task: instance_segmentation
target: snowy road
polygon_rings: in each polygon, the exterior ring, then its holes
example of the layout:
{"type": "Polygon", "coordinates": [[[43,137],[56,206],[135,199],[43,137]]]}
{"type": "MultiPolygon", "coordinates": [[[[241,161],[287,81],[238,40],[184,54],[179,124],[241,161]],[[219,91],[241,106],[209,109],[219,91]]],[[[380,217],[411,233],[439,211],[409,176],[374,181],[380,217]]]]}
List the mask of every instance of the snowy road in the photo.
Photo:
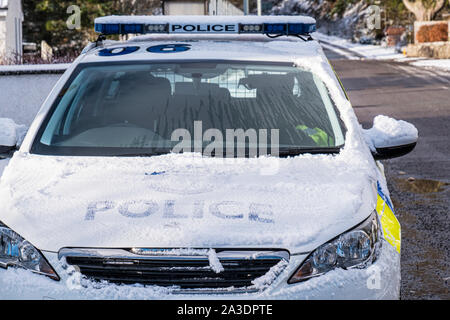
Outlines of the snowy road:
{"type": "Polygon", "coordinates": [[[432,70],[392,61],[358,60],[351,60],[335,51],[324,49],[347,90],[358,117],[365,128],[370,127],[373,119],[378,113],[412,122],[419,129],[419,142],[414,152],[402,158],[384,161],[392,197],[402,226],[402,299],[450,299],[450,242],[449,238],[450,222],[450,142],[449,138],[450,128],[450,72],[432,70]]]}

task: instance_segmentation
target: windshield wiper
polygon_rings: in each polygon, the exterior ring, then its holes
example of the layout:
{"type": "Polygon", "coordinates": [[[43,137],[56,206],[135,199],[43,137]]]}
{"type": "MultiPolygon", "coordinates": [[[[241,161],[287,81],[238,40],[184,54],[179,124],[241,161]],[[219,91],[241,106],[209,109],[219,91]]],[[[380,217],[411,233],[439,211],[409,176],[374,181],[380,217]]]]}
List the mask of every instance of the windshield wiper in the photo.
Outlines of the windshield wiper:
{"type": "Polygon", "coordinates": [[[279,152],[279,157],[298,156],[296,155],[305,154],[336,154],[340,152],[342,145],[341,147],[337,147],[317,148],[293,148],[281,150],[279,152]]]}
{"type": "Polygon", "coordinates": [[[156,151],[147,152],[129,153],[124,153],[116,154],[113,156],[122,157],[146,157],[157,156],[171,153],[171,150],[167,150],[161,151],[163,150],[160,150],[156,151]]]}
{"type": "MultiPolygon", "coordinates": [[[[283,149],[279,151],[279,157],[297,156],[297,155],[309,153],[310,154],[336,154],[340,152],[342,146],[338,147],[316,148],[295,148],[283,149]]],[[[114,156],[121,157],[148,157],[168,154],[172,153],[170,149],[166,150],[157,150],[149,152],[140,152],[115,154],[114,156]]],[[[250,156],[246,150],[245,157],[250,156]]],[[[211,157],[215,157],[214,151],[210,156],[211,157]]]]}

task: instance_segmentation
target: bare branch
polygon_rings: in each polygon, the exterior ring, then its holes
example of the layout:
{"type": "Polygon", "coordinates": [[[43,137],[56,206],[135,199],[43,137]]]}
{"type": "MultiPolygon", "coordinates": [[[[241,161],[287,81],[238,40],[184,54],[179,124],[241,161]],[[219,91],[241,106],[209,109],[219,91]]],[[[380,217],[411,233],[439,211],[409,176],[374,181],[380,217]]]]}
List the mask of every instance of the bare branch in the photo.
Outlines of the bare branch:
{"type": "Polygon", "coordinates": [[[403,0],[405,7],[415,15],[418,21],[429,21],[433,19],[436,14],[445,4],[445,0],[418,0],[414,1],[408,0],[403,0]]]}

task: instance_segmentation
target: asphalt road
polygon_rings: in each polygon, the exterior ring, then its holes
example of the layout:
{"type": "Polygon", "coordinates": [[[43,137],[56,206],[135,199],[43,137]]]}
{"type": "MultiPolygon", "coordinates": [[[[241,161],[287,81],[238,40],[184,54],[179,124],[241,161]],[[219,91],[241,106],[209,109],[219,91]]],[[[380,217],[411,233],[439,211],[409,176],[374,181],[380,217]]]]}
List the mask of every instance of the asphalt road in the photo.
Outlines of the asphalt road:
{"type": "Polygon", "coordinates": [[[388,61],[360,60],[350,60],[330,50],[324,50],[346,88],[356,113],[364,128],[369,128],[375,116],[381,114],[412,122],[419,130],[419,141],[415,150],[407,156],[391,160],[383,161],[394,206],[402,227],[402,276],[401,299],[450,299],[450,154],[450,72],[446,72],[416,67],[403,63],[388,61]]]}

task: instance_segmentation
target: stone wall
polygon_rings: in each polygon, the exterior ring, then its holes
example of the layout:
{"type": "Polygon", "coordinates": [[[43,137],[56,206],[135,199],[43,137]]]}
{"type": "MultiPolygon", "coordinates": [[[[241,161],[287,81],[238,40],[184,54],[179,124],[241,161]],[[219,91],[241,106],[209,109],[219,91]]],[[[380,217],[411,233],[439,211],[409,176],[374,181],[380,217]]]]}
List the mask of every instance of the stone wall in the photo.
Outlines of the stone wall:
{"type": "Polygon", "coordinates": [[[407,57],[423,57],[443,59],[450,59],[450,40],[445,42],[434,42],[426,43],[412,44],[408,45],[407,50],[407,57]]]}
{"type": "Polygon", "coordinates": [[[449,59],[450,57],[450,21],[424,21],[420,22],[416,21],[414,24],[414,36],[415,44],[409,44],[407,48],[407,57],[424,57],[428,58],[449,59]],[[417,33],[421,27],[432,25],[446,23],[448,24],[448,41],[418,43],[417,38],[417,33]]]}

